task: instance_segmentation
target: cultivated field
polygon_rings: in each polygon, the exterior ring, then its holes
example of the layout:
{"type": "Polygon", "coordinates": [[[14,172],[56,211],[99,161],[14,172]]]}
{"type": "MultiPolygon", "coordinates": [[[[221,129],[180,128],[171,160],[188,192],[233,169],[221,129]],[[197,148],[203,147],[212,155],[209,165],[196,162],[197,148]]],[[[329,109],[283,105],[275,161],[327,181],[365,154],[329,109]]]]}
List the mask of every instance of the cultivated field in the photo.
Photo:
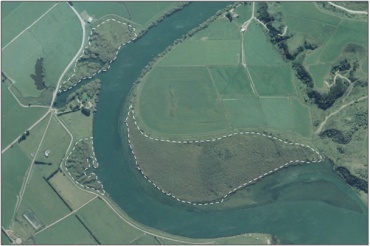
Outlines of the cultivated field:
{"type": "Polygon", "coordinates": [[[263,175],[293,160],[293,163],[319,159],[318,155],[308,148],[295,145],[286,144],[268,137],[255,134],[238,134],[215,141],[200,143],[169,143],[165,141],[150,140],[136,128],[133,120],[130,116],[128,121],[131,144],[139,165],[146,176],[167,193],[172,193],[177,199],[193,202],[199,202],[219,200],[235,188],[241,187],[250,181],[253,182],[263,175]]]}
{"type": "Polygon", "coordinates": [[[76,217],[75,215],[70,215],[70,216],[51,227],[37,235],[34,239],[35,244],[45,244],[49,245],[54,244],[75,244],[79,245],[88,244],[98,244],[86,229],[76,217]]]}
{"type": "Polygon", "coordinates": [[[172,66],[179,65],[183,66],[190,65],[235,65],[239,63],[240,57],[240,42],[237,40],[188,40],[178,46],[170,53],[160,62],[160,66],[172,66]]]}
{"type": "Polygon", "coordinates": [[[303,108],[303,112],[295,109],[301,108],[297,95],[291,66],[280,55],[278,51],[269,41],[261,25],[253,22],[249,25],[247,30],[244,34],[244,47],[246,68],[242,64],[240,53],[242,41],[236,24],[220,18],[184,42],[175,46],[173,50],[161,58],[138,86],[135,109],[138,122],[145,130],[154,134],[158,137],[162,135],[189,138],[189,135],[206,135],[229,131],[233,128],[265,127],[291,133],[296,133],[306,137],[310,135],[312,129],[309,109],[303,108]],[[223,48],[210,45],[223,43],[223,48]]]}
{"type": "Polygon", "coordinates": [[[218,91],[222,99],[231,99],[253,95],[253,91],[252,89],[250,80],[244,67],[240,66],[211,66],[208,68],[212,79],[217,88],[218,91]]]}
{"type": "Polygon", "coordinates": [[[175,134],[198,133],[207,132],[221,129],[226,127],[225,117],[215,88],[206,67],[156,67],[150,74],[141,93],[139,102],[140,108],[140,115],[144,123],[151,129],[155,131],[164,132],[175,134]],[[197,108],[197,110],[192,109],[197,108]]]}
{"type": "MultiPolygon", "coordinates": [[[[255,85],[258,95],[263,96],[294,96],[296,92],[294,86],[292,82],[292,74],[290,65],[276,66],[259,66],[249,65],[248,68],[251,76],[255,85]]],[[[247,59],[247,64],[253,64],[253,60],[251,63],[247,59]]]]}
{"type": "MultiPolygon", "coordinates": [[[[60,3],[39,20],[29,29],[23,33],[8,46],[2,50],[3,60],[3,71],[16,82],[15,87],[19,90],[23,97],[39,97],[42,91],[37,89],[30,75],[35,73],[35,67],[36,61],[41,57],[45,59],[43,64],[45,76],[44,78],[46,86],[54,88],[61,74],[67,65],[75,55],[81,44],[81,25],[79,19],[66,3],[60,3]],[[19,67],[22,67],[22,73],[19,72],[19,67]]],[[[3,26],[5,30],[12,27],[3,26]]]]}

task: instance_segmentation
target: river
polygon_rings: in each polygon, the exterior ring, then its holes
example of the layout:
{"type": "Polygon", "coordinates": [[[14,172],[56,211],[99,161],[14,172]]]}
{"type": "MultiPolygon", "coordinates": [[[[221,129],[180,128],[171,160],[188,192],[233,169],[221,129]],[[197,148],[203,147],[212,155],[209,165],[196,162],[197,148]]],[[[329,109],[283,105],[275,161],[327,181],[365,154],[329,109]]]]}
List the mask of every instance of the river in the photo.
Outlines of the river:
{"type": "MultiPolygon", "coordinates": [[[[310,164],[285,169],[263,179],[255,185],[241,191],[222,204],[206,207],[196,207],[180,203],[164,195],[147,182],[134,167],[131,152],[129,151],[123,121],[128,109],[128,96],[133,84],[146,64],[175,40],[227,5],[225,2],[195,2],[169,17],[152,29],[141,38],[123,47],[107,73],[102,73],[97,76],[102,82],[97,112],[93,124],[94,148],[100,165],[96,172],[102,182],[107,193],[131,218],[150,227],[178,235],[197,238],[209,238],[227,236],[253,232],[271,233],[284,243],[309,244],[367,244],[368,227],[367,222],[367,209],[361,202],[353,189],[333,173],[330,163],[310,164]],[[255,205],[245,205],[246,199],[254,201],[255,205]]],[[[65,98],[66,94],[62,94],[60,98],[65,98]]]]}

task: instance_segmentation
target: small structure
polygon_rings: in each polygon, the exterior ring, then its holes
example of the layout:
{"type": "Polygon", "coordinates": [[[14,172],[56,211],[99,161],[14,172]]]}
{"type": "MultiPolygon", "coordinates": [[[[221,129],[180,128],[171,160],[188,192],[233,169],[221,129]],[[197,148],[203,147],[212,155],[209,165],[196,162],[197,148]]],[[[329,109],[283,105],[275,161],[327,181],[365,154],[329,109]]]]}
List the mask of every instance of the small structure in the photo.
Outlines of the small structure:
{"type": "Polygon", "coordinates": [[[35,230],[38,230],[43,227],[43,225],[42,223],[35,215],[30,209],[27,209],[23,214],[23,216],[27,221],[35,230]]]}
{"type": "Polygon", "coordinates": [[[85,9],[81,14],[81,16],[87,23],[91,23],[93,19],[91,16],[90,17],[86,11],[85,9]]]}
{"type": "Polygon", "coordinates": [[[44,154],[46,158],[47,156],[48,158],[50,151],[49,150],[46,150],[44,154]]]}

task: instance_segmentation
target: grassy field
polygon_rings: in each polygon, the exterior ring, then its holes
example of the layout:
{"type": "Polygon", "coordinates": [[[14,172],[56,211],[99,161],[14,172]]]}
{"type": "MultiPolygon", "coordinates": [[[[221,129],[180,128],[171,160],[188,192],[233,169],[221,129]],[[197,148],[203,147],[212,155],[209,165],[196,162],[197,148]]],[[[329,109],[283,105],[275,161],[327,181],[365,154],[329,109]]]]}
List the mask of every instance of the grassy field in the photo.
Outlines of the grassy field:
{"type": "Polygon", "coordinates": [[[302,136],[309,138],[311,137],[313,124],[312,123],[310,108],[306,105],[293,99],[292,102],[291,100],[294,113],[295,131],[302,136]]]}
{"type": "Polygon", "coordinates": [[[63,157],[64,157],[70,142],[70,137],[66,131],[54,117],[51,120],[49,127],[44,139],[37,157],[34,161],[49,163],[52,165],[39,165],[40,169],[39,171],[45,176],[49,176],[52,172],[56,170],[61,162],[63,157]],[[45,156],[45,151],[49,151],[48,157],[45,156]]]}
{"type": "Polygon", "coordinates": [[[2,179],[1,183],[2,187],[1,199],[2,197],[2,205],[1,212],[2,216],[1,220],[2,226],[6,227],[10,224],[16,202],[16,197],[19,193],[21,187],[24,180],[24,177],[29,166],[31,161],[30,158],[25,155],[18,145],[15,146],[6,151],[2,156],[1,175],[2,179]]]}
{"type": "Polygon", "coordinates": [[[74,215],[72,215],[44,231],[39,234],[34,238],[35,244],[45,244],[49,245],[56,244],[75,244],[79,245],[88,244],[98,244],[86,229],[74,215]]]}
{"type": "Polygon", "coordinates": [[[156,1],[150,2],[133,2],[127,1],[129,2],[125,2],[125,5],[130,14],[131,20],[144,26],[145,26],[149,25],[152,21],[158,18],[164,12],[172,7],[174,7],[178,4],[175,2],[160,2],[156,1]]]}
{"type": "Polygon", "coordinates": [[[247,98],[240,98],[236,100],[224,100],[223,102],[225,106],[227,113],[229,119],[233,127],[262,127],[266,125],[265,121],[265,117],[260,104],[260,100],[256,97],[251,97],[247,98]]]}
{"type": "Polygon", "coordinates": [[[225,18],[221,18],[209,24],[209,26],[205,29],[197,33],[193,36],[192,35],[191,40],[240,40],[240,34],[237,25],[234,23],[225,18]]]}
{"type": "Polygon", "coordinates": [[[285,63],[276,49],[268,40],[266,35],[262,29],[263,27],[259,24],[254,21],[252,21],[248,27],[248,28],[244,35],[244,46],[245,58],[247,66],[278,66],[285,65],[285,63]]]}
{"type": "Polygon", "coordinates": [[[74,12],[69,8],[67,3],[60,3],[28,30],[21,35],[16,40],[3,50],[3,69],[10,77],[16,81],[15,87],[20,91],[23,97],[37,97],[41,95],[41,90],[37,90],[30,75],[35,73],[35,66],[37,58],[44,57],[45,82],[47,86],[55,87],[58,79],[62,72],[80,47],[82,38],[81,35],[82,31],[80,22],[74,12]],[[23,70],[21,74],[18,68],[21,66],[23,70]]]}
{"type": "Polygon", "coordinates": [[[231,190],[262,175],[267,172],[276,168],[291,160],[317,159],[316,154],[306,147],[299,147],[295,145],[283,144],[276,140],[263,136],[248,134],[238,134],[218,141],[195,144],[177,144],[151,140],[147,138],[137,130],[131,117],[129,117],[130,137],[131,144],[137,158],[138,163],[145,174],[155,183],[165,191],[170,193],[181,199],[189,201],[209,201],[220,199],[231,190]]]}
{"type": "Polygon", "coordinates": [[[295,90],[294,86],[292,82],[292,74],[291,69],[289,65],[282,66],[247,66],[257,91],[258,95],[263,96],[282,96],[295,95],[295,90]]]}
{"type": "Polygon", "coordinates": [[[101,18],[109,14],[117,15],[125,19],[133,22],[143,26],[149,25],[152,20],[156,19],[160,15],[172,7],[176,6],[177,3],[173,2],[110,2],[77,2],[73,4],[80,13],[86,10],[88,14],[96,20],[101,18]]]}
{"type": "Polygon", "coordinates": [[[245,2],[248,4],[242,4],[238,7],[237,7],[235,11],[235,12],[240,16],[232,21],[234,21],[240,25],[241,25],[248,20],[249,20],[252,15],[252,3],[250,2],[245,2]]]}
{"type": "Polygon", "coordinates": [[[57,220],[70,212],[69,208],[64,204],[63,200],[56,194],[52,188],[43,177],[39,170],[33,170],[27,186],[19,209],[16,216],[20,217],[25,210],[30,209],[34,212],[37,217],[46,225],[47,225],[57,220]]]}
{"type": "Polygon", "coordinates": [[[74,185],[71,180],[66,177],[65,174],[59,172],[53,176],[49,181],[49,182],[58,193],[63,199],[72,209],[76,209],[85,203],[93,197],[94,195],[90,193],[81,190],[74,185]]]}
{"type": "Polygon", "coordinates": [[[192,65],[235,65],[239,63],[240,57],[240,40],[187,40],[181,44],[175,47],[175,49],[166,55],[164,59],[162,59],[159,65],[163,66],[167,65],[172,66],[183,65],[181,66],[192,65]]]}
{"type": "Polygon", "coordinates": [[[55,2],[39,2],[36,4],[32,2],[3,2],[2,5],[2,48],[6,45],[15,37],[35,21],[43,14],[55,4],[55,2]]]}
{"type": "Polygon", "coordinates": [[[286,130],[290,131],[294,129],[294,113],[292,109],[291,99],[281,98],[265,98],[262,100],[260,100],[261,106],[264,113],[267,125],[272,128],[286,130]]]}
{"type": "Polygon", "coordinates": [[[18,144],[19,146],[27,157],[31,160],[35,154],[43,134],[44,134],[47,124],[50,118],[50,115],[48,115],[38,124],[30,131],[29,132],[29,136],[25,137],[27,138],[19,143],[18,144]]]}
{"type": "Polygon", "coordinates": [[[247,74],[245,70],[242,66],[213,66],[208,68],[212,79],[214,82],[222,98],[237,98],[246,96],[253,95],[253,92],[251,87],[251,83],[247,74]]]}
{"type": "Polygon", "coordinates": [[[366,47],[368,42],[367,31],[367,23],[358,21],[354,22],[350,20],[341,18],[318,11],[312,2],[299,3],[282,3],[283,10],[283,14],[285,18],[286,25],[288,25],[290,30],[299,33],[304,33],[308,35],[324,45],[320,47],[314,52],[309,55],[306,60],[306,64],[315,64],[318,62],[332,62],[340,55],[342,47],[348,43],[355,43],[366,47]]]}
{"type": "Polygon", "coordinates": [[[152,130],[172,134],[182,134],[207,132],[222,129],[226,126],[225,117],[215,87],[212,82],[209,74],[207,68],[203,67],[156,67],[147,77],[144,83],[143,89],[140,93],[139,106],[140,119],[152,130]],[[191,78],[188,77],[191,73],[191,78]],[[197,110],[192,109],[197,108],[197,110]]]}
{"type": "Polygon", "coordinates": [[[137,229],[128,224],[118,217],[114,211],[105,204],[105,202],[99,199],[96,199],[90,203],[80,210],[77,213],[85,224],[98,240],[103,244],[130,244],[130,242],[144,235],[144,232],[137,229]]]}
{"type": "Polygon", "coordinates": [[[302,3],[294,2],[288,3],[282,3],[282,7],[283,13],[285,19],[286,25],[288,25],[290,30],[296,32],[306,33],[310,35],[315,39],[319,39],[321,35],[326,34],[322,32],[325,24],[333,26],[337,26],[340,21],[340,18],[330,15],[325,14],[317,10],[312,2],[306,2],[302,3]]]}
{"type": "Polygon", "coordinates": [[[323,64],[311,65],[307,68],[310,73],[313,79],[315,86],[319,89],[323,87],[324,85],[324,80],[325,76],[329,73],[331,65],[330,63],[327,63],[323,64]]]}
{"type": "Polygon", "coordinates": [[[24,132],[43,115],[46,113],[47,109],[43,108],[27,108],[21,107],[7,88],[6,82],[1,84],[2,90],[1,95],[2,107],[1,105],[2,115],[1,119],[2,123],[2,134],[1,141],[3,148],[5,147],[18,137],[18,136],[24,132]]]}
{"type": "Polygon", "coordinates": [[[87,116],[83,115],[79,110],[75,112],[63,115],[59,117],[65,124],[69,130],[70,130],[74,137],[74,142],[78,141],[79,139],[92,136],[92,126],[93,116],[87,116]]]}

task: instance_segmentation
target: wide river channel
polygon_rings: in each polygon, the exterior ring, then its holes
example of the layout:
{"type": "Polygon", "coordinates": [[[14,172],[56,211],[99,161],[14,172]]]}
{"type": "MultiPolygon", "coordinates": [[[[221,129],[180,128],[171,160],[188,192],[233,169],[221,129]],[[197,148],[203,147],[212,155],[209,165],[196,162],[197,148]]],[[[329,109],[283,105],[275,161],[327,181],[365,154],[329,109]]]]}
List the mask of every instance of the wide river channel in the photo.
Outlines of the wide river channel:
{"type": "MultiPolygon", "coordinates": [[[[330,163],[311,164],[288,168],[266,177],[256,184],[239,192],[220,205],[196,207],[185,205],[164,195],[147,182],[133,166],[131,153],[128,149],[127,139],[122,137],[125,130],[123,120],[128,108],[128,96],[133,84],[146,64],[175,40],[195,27],[227,5],[225,2],[195,2],[167,18],[139,39],[123,47],[120,51],[116,60],[112,63],[109,71],[98,75],[102,82],[97,112],[94,118],[93,132],[95,152],[100,165],[96,172],[109,196],[133,219],[148,226],[177,235],[196,238],[213,238],[255,232],[272,234],[284,243],[307,244],[367,244],[368,235],[367,208],[360,200],[355,191],[333,172],[330,163]],[[246,200],[251,201],[246,206],[246,200]]],[[[60,99],[65,98],[66,93],[61,95],[60,99]]]]}

